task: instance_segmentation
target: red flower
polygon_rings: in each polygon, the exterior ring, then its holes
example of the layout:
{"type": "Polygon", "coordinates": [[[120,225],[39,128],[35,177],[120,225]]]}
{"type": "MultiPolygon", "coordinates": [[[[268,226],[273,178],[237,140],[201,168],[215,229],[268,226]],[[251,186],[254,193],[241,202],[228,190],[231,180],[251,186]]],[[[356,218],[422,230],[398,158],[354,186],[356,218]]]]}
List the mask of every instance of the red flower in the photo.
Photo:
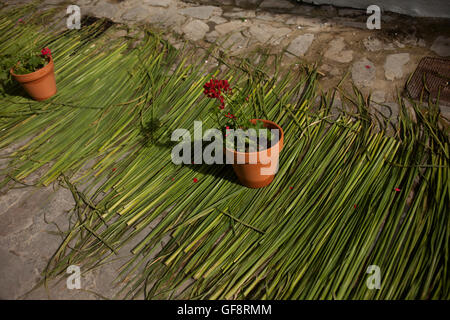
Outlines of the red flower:
{"type": "Polygon", "coordinates": [[[220,109],[224,109],[225,108],[225,104],[224,97],[222,96],[219,97],[220,103],[219,109],[220,107],[220,109]]]}
{"type": "Polygon", "coordinates": [[[198,179],[197,178],[193,178],[193,182],[196,183],[198,182],[198,179]]]}
{"type": "Polygon", "coordinates": [[[209,80],[211,81],[205,83],[203,87],[204,88],[204,92],[203,93],[209,98],[219,99],[220,103],[219,109],[224,109],[225,107],[225,100],[222,94],[224,93],[227,94],[231,93],[231,89],[227,80],[218,80],[213,78],[209,80]]]}
{"type": "Polygon", "coordinates": [[[371,68],[370,65],[366,65],[365,67],[366,69],[370,69],[371,68]]]}
{"type": "Polygon", "coordinates": [[[293,190],[293,188],[294,187],[290,186],[290,189],[293,190]]]}
{"type": "Polygon", "coordinates": [[[44,47],[41,51],[41,53],[44,57],[47,56],[51,56],[51,52],[49,48],[47,46],[45,49],[44,47]]]}
{"type": "Polygon", "coordinates": [[[233,115],[234,114],[228,113],[224,116],[231,119],[237,118],[233,115]]]}
{"type": "Polygon", "coordinates": [[[355,210],[357,207],[357,205],[355,203],[354,206],[355,210]]]}
{"type": "Polygon", "coordinates": [[[400,192],[402,190],[398,188],[395,188],[396,193],[397,192],[400,192]]]}

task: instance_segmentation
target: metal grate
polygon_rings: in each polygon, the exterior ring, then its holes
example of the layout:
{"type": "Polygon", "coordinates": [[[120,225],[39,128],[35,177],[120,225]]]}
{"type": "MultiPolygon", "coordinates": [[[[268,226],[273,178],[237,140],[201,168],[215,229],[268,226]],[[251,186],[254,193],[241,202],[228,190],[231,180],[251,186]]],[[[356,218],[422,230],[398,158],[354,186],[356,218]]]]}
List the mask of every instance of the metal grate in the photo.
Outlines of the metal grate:
{"type": "Polygon", "coordinates": [[[424,57],[420,62],[414,73],[406,86],[407,93],[414,99],[420,99],[423,93],[424,102],[431,97],[432,101],[436,102],[440,89],[440,97],[439,95],[440,104],[450,105],[450,88],[449,84],[450,78],[450,59],[430,57],[424,57]]]}

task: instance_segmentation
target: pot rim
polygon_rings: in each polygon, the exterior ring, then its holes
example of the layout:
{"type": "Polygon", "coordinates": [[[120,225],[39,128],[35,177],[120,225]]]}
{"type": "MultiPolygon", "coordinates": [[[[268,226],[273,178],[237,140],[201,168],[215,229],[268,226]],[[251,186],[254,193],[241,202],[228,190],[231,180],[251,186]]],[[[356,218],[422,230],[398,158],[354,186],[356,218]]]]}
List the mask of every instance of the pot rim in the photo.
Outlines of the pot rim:
{"type": "MultiPolygon", "coordinates": [[[[262,152],[266,152],[268,153],[276,146],[280,144],[280,141],[284,141],[284,132],[282,128],[276,123],[272,121],[263,119],[252,119],[249,121],[261,121],[265,123],[270,124],[276,127],[281,133],[278,141],[275,145],[270,147],[270,148],[258,151],[248,152],[241,152],[234,150],[228,149],[226,146],[225,148],[227,151],[232,152],[236,155],[246,155],[257,154],[262,152]]],[[[280,153],[283,146],[280,147],[278,151],[280,153]]]]}
{"type": "MultiPolygon", "coordinates": [[[[49,72],[50,72],[54,65],[52,56],[50,56],[48,64],[42,68],[30,73],[24,74],[15,74],[14,72],[14,68],[15,66],[10,68],[10,71],[11,75],[18,79],[24,80],[27,78],[29,78],[27,82],[30,81],[37,79],[49,72]]],[[[20,63],[20,61],[17,62],[20,63]]]]}

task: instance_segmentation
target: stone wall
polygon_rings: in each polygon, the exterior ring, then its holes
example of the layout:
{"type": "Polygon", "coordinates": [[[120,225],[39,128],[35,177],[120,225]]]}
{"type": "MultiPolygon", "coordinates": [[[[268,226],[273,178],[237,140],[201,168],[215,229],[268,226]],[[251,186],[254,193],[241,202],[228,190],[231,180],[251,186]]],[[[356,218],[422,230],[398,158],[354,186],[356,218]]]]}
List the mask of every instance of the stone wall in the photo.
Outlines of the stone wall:
{"type": "Polygon", "coordinates": [[[384,11],[391,11],[412,16],[425,17],[433,17],[450,18],[450,0],[381,0],[377,1],[371,0],[304,0],[299,2],[303,2],[315,4],[331,4],[335,6],[348,7],[362,9],[366,8],[370,5],[374,4],[379,6],[384,11]]]}

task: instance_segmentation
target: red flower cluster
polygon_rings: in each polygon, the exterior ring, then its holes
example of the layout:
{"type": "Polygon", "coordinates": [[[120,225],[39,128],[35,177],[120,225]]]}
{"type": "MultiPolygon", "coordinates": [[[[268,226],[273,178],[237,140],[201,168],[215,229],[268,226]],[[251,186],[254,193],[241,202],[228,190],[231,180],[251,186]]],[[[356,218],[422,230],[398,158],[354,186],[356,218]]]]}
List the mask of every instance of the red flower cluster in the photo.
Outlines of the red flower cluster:
{"type": "Polygon", "coordinates": [[[233,115],[234,114],[228,113],[224,116],[231,119],[237,118],[233,115]]]}
{"type": "Polygon", "coordinates": [[[203,85],[205,95],[210,98],[215,98],[219,100],[220,104],[219,108],[224,110],[225,106],[225,102],[224,98],[222,94],[232,93],[232,90],[227,80],[225,80],[211,79],[209,82],[205,83],[204,87],[203,85]]]}
{"type": "Polygon", "coordinates": [[[44,47],[41,51],[41,53],[44,57],[48,56],[51,56],[51,52],[49,48],[47,46],[45,49],[44,47]]]}

